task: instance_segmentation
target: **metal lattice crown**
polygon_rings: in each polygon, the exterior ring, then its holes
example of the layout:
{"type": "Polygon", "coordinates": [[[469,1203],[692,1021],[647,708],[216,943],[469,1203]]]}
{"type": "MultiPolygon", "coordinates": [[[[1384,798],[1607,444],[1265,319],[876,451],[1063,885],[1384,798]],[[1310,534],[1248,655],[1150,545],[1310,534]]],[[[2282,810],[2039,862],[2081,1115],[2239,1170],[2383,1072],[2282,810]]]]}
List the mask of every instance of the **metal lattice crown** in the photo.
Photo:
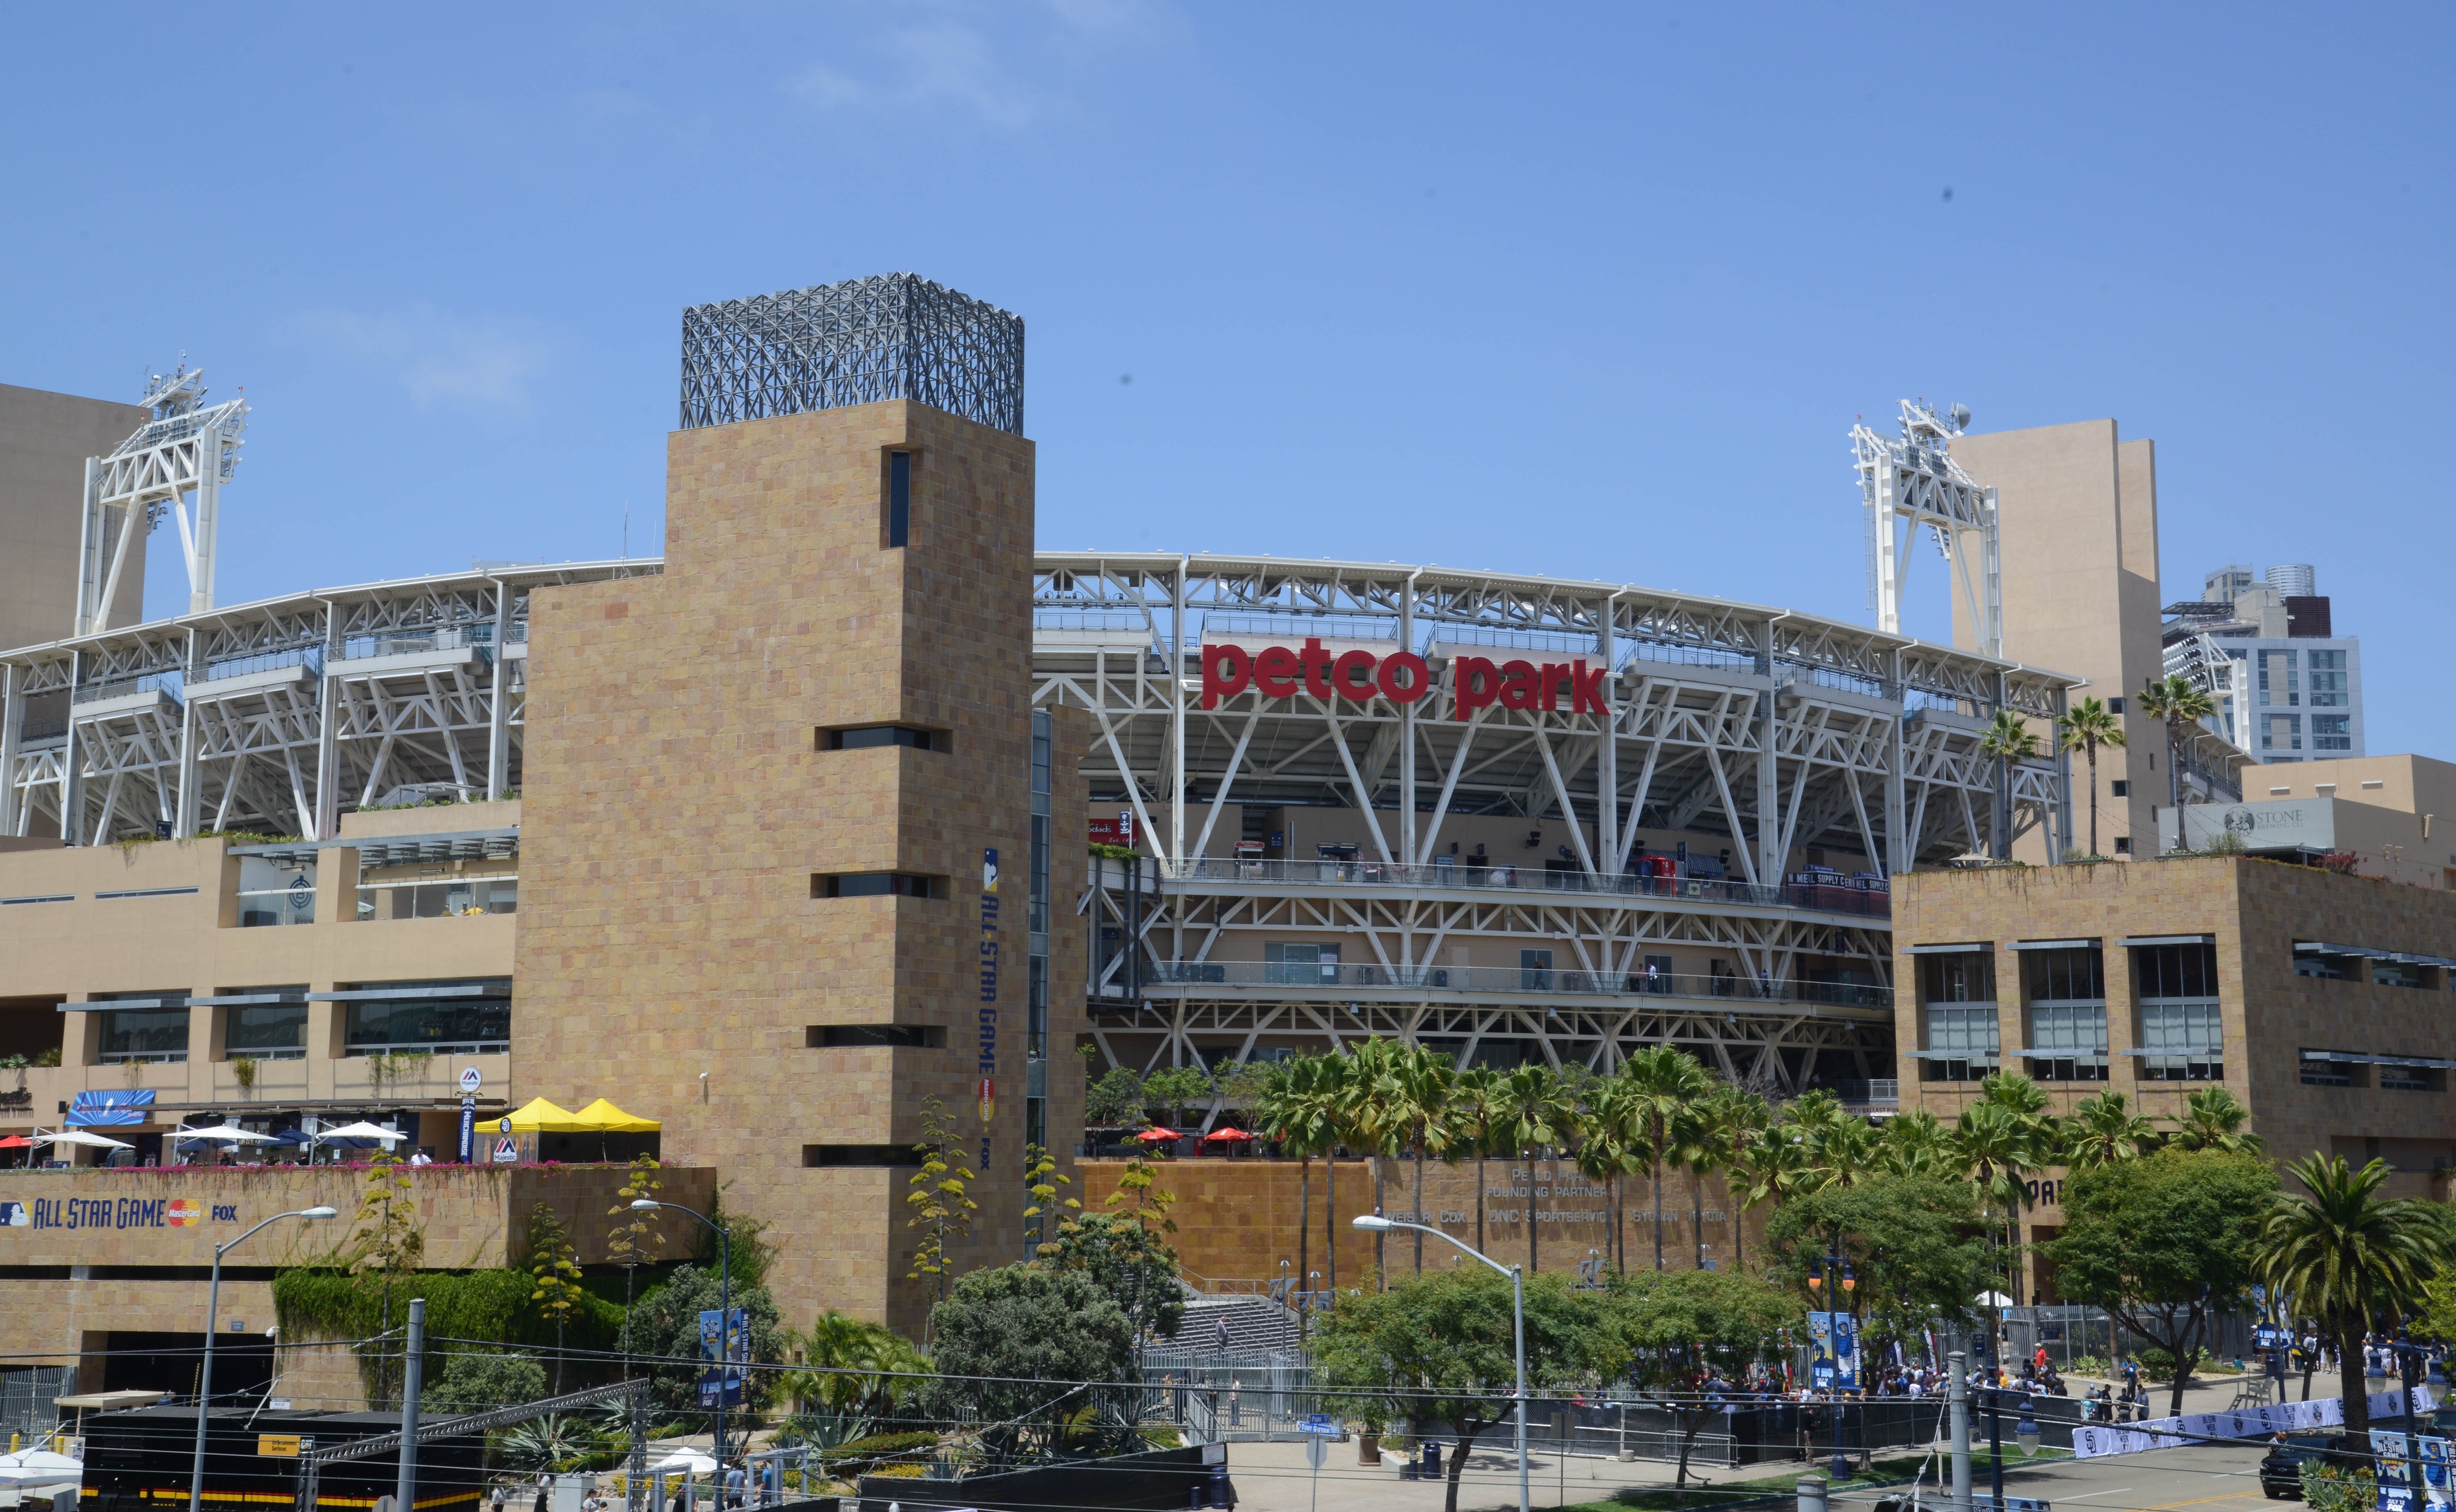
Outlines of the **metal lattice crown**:
{"type": "Polygon", "coordinates": [[[1020,436],[1023,425],[1024,319],[910,273],[901,273],[686,308],[682,318],[681,426],[686,429],[895,398],[911,399],[1020,436]]]}

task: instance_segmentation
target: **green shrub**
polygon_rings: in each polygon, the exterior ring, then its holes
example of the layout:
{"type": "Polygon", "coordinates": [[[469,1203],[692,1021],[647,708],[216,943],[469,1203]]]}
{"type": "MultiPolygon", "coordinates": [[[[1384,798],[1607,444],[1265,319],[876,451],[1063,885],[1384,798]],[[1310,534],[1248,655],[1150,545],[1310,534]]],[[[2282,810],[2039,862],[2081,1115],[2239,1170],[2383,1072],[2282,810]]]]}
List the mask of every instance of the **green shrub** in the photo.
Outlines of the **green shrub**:
{"type": "Polygon", "coordinates": [[[2349,1471],[2316,1459],[2307,1459],[2300,1467],[2303,1500],[2310,1512],[2371,1512],[2377,1502],[2376,1481],[2371,1472],[2361,1470],[2349,1471]]]}

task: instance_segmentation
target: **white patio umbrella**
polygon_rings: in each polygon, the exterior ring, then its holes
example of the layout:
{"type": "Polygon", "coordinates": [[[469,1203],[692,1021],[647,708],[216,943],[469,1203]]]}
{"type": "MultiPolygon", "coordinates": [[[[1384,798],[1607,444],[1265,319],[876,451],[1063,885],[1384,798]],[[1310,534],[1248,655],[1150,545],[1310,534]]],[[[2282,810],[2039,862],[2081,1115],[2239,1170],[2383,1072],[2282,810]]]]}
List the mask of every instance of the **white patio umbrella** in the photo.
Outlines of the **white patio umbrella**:
{"type": "Polygon", "coordinates": [[[133,1149],[132,1145],[80,1130],[65,1130],[60,1132],[48,1134],[37,1131],[32,1141],[39,1144],[64,1144],[115,1150],[133,1149]]]}
{"type": "Polygon", "coordinates": [[[240,1141],[269,1141],[275,1139],[274,1135],[247,1130],[238,1126],[226,1124],[222,1126],[192,1129],[184,1128],[174,1131],[174,1138],[179,1140],[199,1139],[219,1139],[240,1141]]]}
{"type": "Polygon", "coordinates": [[[1992,1290],[1981,1294],[1975,1300],[1977,1305],[1993,1308],[2005,1308],[2016,1305],[2014,1298],[1999,1292],[1992,1290]]]}
{"type": "Polygon", "coordinates": [[[400,1132],[361,1121],[338,1128],[320,1130],[313,1136],[319,1141],[345,1139],[375,1139],[388,1143],[408,1137],[400,1132]]]}

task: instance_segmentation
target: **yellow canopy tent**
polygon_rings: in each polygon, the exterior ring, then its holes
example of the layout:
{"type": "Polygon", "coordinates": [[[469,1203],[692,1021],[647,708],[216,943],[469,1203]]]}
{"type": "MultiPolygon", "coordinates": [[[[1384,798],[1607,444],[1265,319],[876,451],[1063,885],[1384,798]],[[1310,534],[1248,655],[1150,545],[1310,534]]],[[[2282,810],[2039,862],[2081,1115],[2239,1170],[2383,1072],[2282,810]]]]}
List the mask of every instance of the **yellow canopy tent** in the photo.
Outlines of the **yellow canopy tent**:
{"type": "Polygon", "coordinates": [[[522,1134],[573,1134],[598,1132],[596,1125],[583,1122],[578,1115],[540,1095],[509,1114],[512,1132],[522,1134]]]}
{"type": "Polygon", "coordinates": [[[602,1096],[571,1115],[584,1131],[593,1132],[631,1134],[660,1133],[662,1128],[661,1121],[631,1115],[602,1096]]]}

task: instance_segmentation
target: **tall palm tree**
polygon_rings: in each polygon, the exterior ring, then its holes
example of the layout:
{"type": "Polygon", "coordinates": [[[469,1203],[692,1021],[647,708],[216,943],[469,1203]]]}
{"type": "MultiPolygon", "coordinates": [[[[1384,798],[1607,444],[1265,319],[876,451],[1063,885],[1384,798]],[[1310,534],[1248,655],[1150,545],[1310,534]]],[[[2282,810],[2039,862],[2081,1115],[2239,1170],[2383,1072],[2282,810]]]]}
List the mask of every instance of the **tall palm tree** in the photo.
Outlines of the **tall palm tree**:
{"type": "MultiPolygon", "coordinates": [[[[1386,1058],[1382,1080],[1388,1105],[1384,1115],[1402,1146],[1413,1153],[1414,1170],[1412,1201],[1417,1224],[1425,1221],[1422,1205],[1424,1167],[1429,1154],[1445,1152],[1449,1131],[1445,1116],[1455,1090],[1457,1073],[1453,1058],[1417,1044],[1399,1048],[1386,1058]]],[[[1420,1277],[1422,1273],[1423,1235],[1418,1231],[1414,1236],[1414,1270],[1420,1277]]]]}
{"type": "Polygon", "coordinates": [[[1488,1157],[1495,1153],[1496,1133],[1502,1120],[1501,1073],[1489,1067],[1473,1066],[1455,1073],[1448,1109],[1446,1147],[1458,1154],[1472,1156],[1476,1163],[1476,1249],[1485,1249],[1485,1216],[1488,1157]]]}
{"type": "Polygon", "coordinates": [[[1761,1131],[1772,1123],[1772,1113],[1765,1098],[1735,1084],[1718,1083],[1704,1104],[1700,1114],[1714,1131],[1715,1165],[1723,1175],[1734,1250],[1734,1266],[1739,1265],[1741,1215],[1734,1200],[1733,1168],[1743,1148],[1761,1131]]]}
{"type": "Polygon", "coordinates": [[[2251,1114],[2224,1086],[2212,1086],[2189,1093],[2185,1112],[2173,1137],[2176,1144],[2185,1150],[2216,1149],[2231,1153],[2261,1154],[2265,1144],[2261,1135],[2246,1129],[2251,1114]]]}
{"type": "Polygon", "coordinates": [[[1663,1233],[1663,1167],[1677,1150],[1689,1111],[1711,1092],[1714,1080],[1696,1058],[1669,1045],[1648,1047],[1629,1056],[1618,1070],[1617,1078],[1626,1084],[1621,1093],[1631,1150],[1644,1154],[1650,1175],[1653,1201],[1655,1270],[1665,1270],[1663,1233]]]}
{"type": "Polygon", "coordinates": [[[1739,1239],[1746,1214],[1761,1202],[1770,1200],[1778,1207],[1783,1199],[1801,1189],[1807,1161],[1804,1144],[1794,1124],[1775,1121],[1736,1144],[1729,1170],[1734,1206],[1740,1220],[1734,1223],[1735,1269],[1744,1265],[1739,1239]]]}
{"type": "Polygon", "coordinates": [[[2063,1152],[2068,1168],[2076,1173],[2126,1163],[2154,1147],[2158,1134],[2152,1121],[2134,1111],[2121,1093],[2110,1091],[2078,1102],[2064,1126],[2063,1152]]]}
{"type": "Polygon", "coordinates": [[[1525,1065],[1508,1072],[1500,1085],[1495,1148],[1511,1152],[1529,1164],[1524,1214],[1528,1249],[1527,1275],[1536,1273],[1539,1254],[1531,1165],[1536,1151],[1562,1145],[1574,1108],[1566,1095],[1558,1074],[1544,1065],[1525,1065]]]}
{"type": "Polygon", "coordinates": [[[1326,1088],[1337,1073],[1328,1055],[1301,1055],[1270,1068],[1255,1105],[1256,1117],[1262,1130],[1300,1157],[1300,1209],[1297,1283],[1300,1289],[1309,1290],[1310,1166],[1316,1154],[1329,1154],[1337,1141],[1330,1115],[1333,1099],[1326,1088]]]}
{"type": "Polygon", "coordinates": [[[2127,742],[2119,718],[2108,712],[2102,700],[2086,696],[2057,719],[2056,726],[2060,748],[2067,751],[2077,748],[2084,751],[2090,773],[2090,853],[2098,856],[2098,751],[2102,747],[2122,747],[2127,742]]]}
{"type": "MultiPolygon", "coordinates": [[[[2216,706],[2211,695],[2180,673],[2151,681],[2137,697],[2141,713],[2162,722],[2166,730],[2171,806],[2180,807],[2186,792],[2180,779],[2179,754],[2186,731],[2216,713],[2216,706]]],[[[2183,834],[2179,820],[2178,836],[2180,842],[2183,834]]]]}
{"type": "MultiPolygon", "coordinates": [[[[1981,737],[1978,747],[1981,754],[1996,763],[1999,814],[2010,810],[2011,764],[2015,762],[2035,759],[2044,753],[2041,739],[2022,717],[2013,711],[1998,708],[1981,737]]],[[[2009,833],[1996,834],[1996,858],[2001,860],[2009,857],[2009,833]]]]}
{"type": "MultiPolygon", "coordinates": [[[[1373,1154],[1374,1213],[1385,1213],[1386,1157],[1395,1155],[1402,1147],[1404,1131],[1397,1064],[1408,1047],[1395,1039],[1373,1036],[1357,1045],[1339,1109],[1343,1142],[1352,1150],[1373,1154]]],[[[1386,1289],[1386,1230],[1374,1234],[1375,1264],[1378,1287],[1386,1289]]]]}
{"type": "Polygon", "coordinates": [[[1748,1094],[1727,1082],[1709,1078],[1707,1093],[1692,1102],[1681,1125],[1674,1158],[1691,1176],[1692,1212],[1691,1268],[1704,1270],[1706,1245],[1703,1234],[1703,1183],[1709,1174],[1727,1168],[1734,1148],[1734,1118],[1746,1116],[1743,1110],[1731,1104],[1731,1099],[1747,1100],[1748,1094]]]}
{"type": "Polygon", "coordinates": [[[1998,1073],[1986,1079],[1990,1093],[1961,1112],[1954,1130],[1955,1146],[1967,1178],[1976,1186],[1983,1204],[1995,1215],[2001,1228],[2008,1285],[2018,1297],[2018,1215],[2031,1199],[2023,1177],[2048,1164],[2059,1136],[2041,1110],[2028,1110],[2026,1094],[2037,1095],[2028,1078],[1998,1073]]]}
{"type": "Polygon", "coordinates": [[[2343,1426],[2358,1436],[2369,1426],[2362,1343],[2372,1327],[2389,1328],[2422,1305],[2425,1284],[2452,1260],[2448,1231],[2433,1206],[2409,1199],[2381,1199],[2378,1194],[2391,1171],[2376,1158],[2355,1172],[2341,1155],[2315,1154],[2286,1168],[2308,1195],[2282,1195],[2262,1228],[2254,1260],[2271,1287],[2292,1297],[2296,1309],[2326,1328],[2339,1353],[2343,1391],[2343,1426]]]}
{"type": "Polygon", "coordinates": [[[1878,1140],[1877,1164],[1885,1173],[1902,1175],[1944,1175],[1958,1179],[1962,1175],[1951,1132],[1929,1110],[1921,1109],[1888,1119],[1878,1140]]]}
{"type": "Polygon", "coordinates": [[[1804,1191],[1820,1191],[1834,1187],[1848,1187],[1882,1167],[1881,1137],[1873,1125],[1863,1118],[1847,1115],[1839,1118],[1820,1120],[1803,1129],[1803,1144],[1807,1159],[1802,1184],[1804,1191]]]}
{"type": "Polygon", "coordinates": [[[1607,1242],[1616,1269],[1626,1270],[1626,1244],[1622,1230],[1622,1179],[1639,1168],[1638,1153],[1631,1145],[1631,1123],[1627,1108],[1629,1084],[1617,1077],[1600,1079],[1590,1088],[1575,1117],[1575,1150],[1573,1158],[1580,1172],[1591,1180],[1608,1182],[1611,1230],[1607,1242]]]}

